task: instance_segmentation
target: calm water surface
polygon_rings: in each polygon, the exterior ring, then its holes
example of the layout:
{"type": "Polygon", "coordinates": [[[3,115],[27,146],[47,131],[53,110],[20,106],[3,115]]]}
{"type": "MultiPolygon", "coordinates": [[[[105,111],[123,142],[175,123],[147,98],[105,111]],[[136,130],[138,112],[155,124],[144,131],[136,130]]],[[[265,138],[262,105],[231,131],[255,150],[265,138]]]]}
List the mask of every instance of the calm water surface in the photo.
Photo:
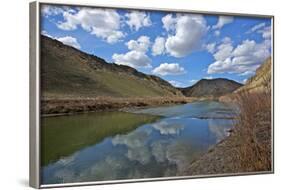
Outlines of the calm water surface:
{"type": "Polygon", "coordinates": [[[228,135],[228,130],[233,127],[234,121],[231,119],[234,115],[234,107],[213,101],[205,101],[203,102],[197,102],[184,105],[168,106],[138,110],[131,113],[115,112],[94,113],[71,116],[44,118],[42,119],[43,133],[43,163],[41,176],[43,184],[96,181],[107,180],[128,179],[176,176],[180,171],[188,166],[192,160],[196,159],[210,148],[228,135]]]}

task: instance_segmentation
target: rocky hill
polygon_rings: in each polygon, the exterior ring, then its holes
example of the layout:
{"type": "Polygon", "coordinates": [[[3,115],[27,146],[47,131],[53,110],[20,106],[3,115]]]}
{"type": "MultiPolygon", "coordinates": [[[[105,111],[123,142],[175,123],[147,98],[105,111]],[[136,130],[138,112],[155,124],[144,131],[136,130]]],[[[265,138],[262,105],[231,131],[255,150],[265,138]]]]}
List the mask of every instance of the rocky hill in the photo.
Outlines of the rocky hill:
{"type": "Polygon", "coordinates": [[[222,78],[219,78],[215,79],[202,79],[195,84],[189,87],[185,88],[180,88],[180,89],[185,96],[192,97],[198,97],[215,96],[215,97],[230,93],[242,86],[243,85],[239,83],[232,80],[222,78]]]}
{"type": "Polygon", "coordinates": [[[42,35],[41,40],[41,91],[44,98],[91,98],[100,96],[121,97],[144,97],[179,96],[183,96],[180,90],[179,90],[166,81],[156,76],[144,74],[131,67],[119,65],[112,63],[108,63],[103,59],[93,55],[88,54],[66,45],[58,41],[42,35]]]}

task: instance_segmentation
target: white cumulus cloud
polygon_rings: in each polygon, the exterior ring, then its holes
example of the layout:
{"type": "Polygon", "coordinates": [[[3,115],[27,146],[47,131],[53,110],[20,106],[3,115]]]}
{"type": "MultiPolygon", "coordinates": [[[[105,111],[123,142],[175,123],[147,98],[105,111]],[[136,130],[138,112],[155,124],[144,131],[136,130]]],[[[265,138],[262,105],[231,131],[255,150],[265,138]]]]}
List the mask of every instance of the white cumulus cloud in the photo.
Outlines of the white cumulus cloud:
{"type": "Polygon", "coordinates": [[[258,33],[261,33],[263,38],[266,39],[271,39],[271,32],[272,34],[271,30],[271,26],[267,26],[269,27],[266,27],[258,31],[258,33]]]}
{"type": "Polygon", "coordinates": [[[221,44],[217,47],[217,51],[215,52],[214,57],[217,60],[224,60],[229,57],[232,53],[233,49],[232,42],[230,39],[231,38],[226,37],[225,39],[224,37],[222,44],[221,44]]]}
{"type": "Polygon", "coordinates": [[[234,19],[233,18],[232,16],[219,16],[217,24],[212,26],[213,29],[221,29],[224,25],[232,23],[234,19]]]}
{"type": "Polygon", "coordinates": [[[195,84],[198,80],[197,79],[193,79],[188,81],[191,85],[195,84]]]}
{"type": "Polygon", "coordinates": [[[157,36],[159,37],[156,37],[155,41],[152,47],[152,55],[154,55],[154,56],[163,54],[165,50],[165,38],[161,37],[157,36]]]}
{"type": "Polygon", "coordinates": [[[41,34],[50,38],[55,38],[47,32],[48,31],[43,30],[42,29],[41,34]]]}
{"type": "Polygon", "coordinates": [[[173,80],[169,80],[168,82],[175,87],[182,87],[187,86],[183,83],[178,81],[173,80]]]}
{"type": "Polygon", "coordinates": [[[151,25],[152,23],[150,19],[150,16],[144,12],[138,11],[132,11],[129,13],[125,14],[125,17],[127,17],[127,21],[126,22],[131,29],[132,30],[138,31],[141,27],[147,27],[151,25]]]}
{"type": "Polygon", "coordinates": [[[164,76],[167,75],[178,75],[183,74],[185,73],[185,69],[182,67],[177,63],[161,63],[160,65],[152,70],[152,73],[155,74],[164,76]]]}
{"type": "Polygon", "coordinates": [[[150,38],[147,36],[141,36],[136,40],[131,40],[128,42],[126,44],[129,50],[134,50],[142,52],[147,52],[150,45],[150,38]]]}
{"type": "Polygon", "coordinates": [[[207,76],[202,78],[207,79],[209,80],[214,78],[211,76],[207,76]]]}
{"type": "Polygon", "coordinates": [[[173,30],[175,29],[176,19],[177,18],[174,18],[172,14],[168,14],[162,18],[163,28],[167,31],[173,30]]]}
{"type": "Polygon", "coordinates": [[[57,15],[62,14],[65,12],[74,12],[74,10],[67,6],[62,6],[46,5],[42,5],[41,8],[41,14],[46,17],[53,16],[57,15]]]}
{"type": "Polygon", "coordinates": [[[216,37],[220,36],[220,31],[218,30],[217,29],[214,33],[214,34],[216,37]]]}
{"type": "Polygon", "coordinates": [[[75,48],[80,49],[81,47],[81,46],[76,38],[71,36],[57,37],[55,37],[49,34],[47,31],[43,30],[42,32],[41,30],[41,34],[50,38],[55,39],[61,42],[66,45],[71,46],[75,48]]]}
{"type": "Polygon", "coordinates": [[[270,46],[267,40],[265,40],[259,44],[253,40],[245,40],[234,48],[231,42],[224,41],[219,47],[218,45],[218,50],[214,54],[215,62],[209,65],[207,73],[209,74],[218,73],[236,73],[242,75],[246,75],[253,74],[260,64],[262,64],[270,55],[270,46]]]}
{"type": "Polygon", "coordinates": [[[116,64],[123,65],[125,65],[136,68],[144,67],[148,68],[152,66],[150,65],[151,61],[149,57],[144,53],[133,50],[134,51],[130,51],[124,54],[113,54],[112,58],[116,64]]]}
{"type": "Polygon", "coordinates": [[[195,50],[199,49],[201,45],[201,41],[203,36],[207,30],[206,22],[203,16],[201,15],[196,15],[188,14],[190,15],[183,14],[179,14],[174,17],[174,18],[170,15],[165,16],[162,20],[163,24],[163,26],[167,31],[171,31],[169,34],[165,44],[166,52],[175,57],[183,57],[195,50]]]}
{"type": "Polygon", "coordinates": [[[56,38],[57,40],[62,42],[63,44],[68,45],[74,47],[78,49],[82,48],[81,47],[76,38],[70,36],[66,36],[64,37],[56,38]]]}
{"type": "Polygon", "coordinates": [[[251,28],[249,28],[251,29],[246,32],[247,33],[251,33],[256,31],[264,27],[265,25],[265,23],[260,23],[256,25],[251,28]]]}
{"type": "Polygon", "coordinates": [[[125,35],[120,29],[120,24],[121,20],[120,16],[115,10],[109,9],[98,9],[82,8],[78,10],[80,11],[74,12],[65,12],[63,13],[64,21],[60,22],[57,23],[57,25],[60,29],[65,30],[73,30],[80,26],[85,30],[96,36],[105,40],[109,43],[115,43],[125,36],[125,35]]]}
{"type": "Polygon", "coordinates": [[[151,66],[151,60],[146,54],[146,53],[148,50],[150,45],[150,41],[149,37],[145,36],[141,36],[136,40],[131,40],[125,44],[127,45],[127,46],[130,51],[126,53],[122,54],[116,54],[118,53],[113,54],[112,58],[116,64],[122,65],[126,65],[131,67],[138,68],[142,67],[146,68],[150,68],[151,66]]]}
{"type": "Polygon", "coordinates": [[[210,44],[205,44],[204,46],[206,50],[210,53],[214,53],[215,52],[216,44],[217,43],[208,43],[210,44]]]}

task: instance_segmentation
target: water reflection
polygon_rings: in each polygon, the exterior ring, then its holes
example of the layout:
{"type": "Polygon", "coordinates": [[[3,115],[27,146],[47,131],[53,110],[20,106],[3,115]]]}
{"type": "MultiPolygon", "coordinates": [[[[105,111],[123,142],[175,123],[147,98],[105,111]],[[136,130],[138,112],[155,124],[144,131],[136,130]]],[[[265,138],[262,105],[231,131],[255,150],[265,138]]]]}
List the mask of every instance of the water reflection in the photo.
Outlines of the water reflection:
{"type": "MultiPolygon", "coordinates": [[[[187,116],[191,111],[187,115],[183,111],[187,109],[183,106],[177,108],[182,111],[176,111],[179,115],[168,116],[158,121],[142,125],[136,129],[126,134],[119,134],[105,139],[101,142],[95,145],[84,148],[77,152],[54,163],[43,167],[42,180],[44,184],[56,183],[79,182],[107,180],[129,179],[174,176],[178,175],[179,172],[187,167],[191,162],[207,151],[209,147],[226,137],[228,129],[232,127],[234,121],[227,119],[200,119],[187,116]]],[[[167,115],[167,109],[160,112],[167,115]]],[[[199,104],[200,109],[204,109],[203,104],[199,104]]],[[[193,105],[197,113],[199,109],[193,105]]]]}
{"type": "Polygon", "coordinates": [[[155,123],[151,125],[152,127],[160,132],[160,134],[164,135],[173,134],[179,134],[180,132],[184,127],[184,125],[180,123],[176,123],[176,120],[175,123],[170,123],[166,121],[161,121],[156,123],[155,123]]]}
{"type": "Polygon", "coordinates": [[[164,116],[169,117],[182,117],[195,118],[216,119],[227,118],[231,118],[235,117],[237,112],[238,112],[238,107],[237,107],[233,105],[223,103],[215,101],[202,101],[200,102],[196,102],[183,105],[166,106],[153,108],[138,110],[134,111],[134,113],[144,113],[148,114],[164,116]]]}
{"type": "Polygon", "coordinates": [[[127,135],[118,135],[112,139],[112,144],[115,146],[119,145],[123,145],[126,147],[127,151],[126,155],[129,160],[133,161],[137,161],[142,164],[146,164],[150,161],[151,157],[149,147],[146,143],[147,143],[151,130],[137,130],[127,135]]]}
{"type": "Polygon", "coordinates": [[[219,121],[214,119],[210,119],[208,122],[209,128],[212,133],[216,136],[216,142],[218,142],[222,140],[228,135],[229,135],[229,131],[235,123],[235,121],[233,120],[219,120],[219,121]]]}

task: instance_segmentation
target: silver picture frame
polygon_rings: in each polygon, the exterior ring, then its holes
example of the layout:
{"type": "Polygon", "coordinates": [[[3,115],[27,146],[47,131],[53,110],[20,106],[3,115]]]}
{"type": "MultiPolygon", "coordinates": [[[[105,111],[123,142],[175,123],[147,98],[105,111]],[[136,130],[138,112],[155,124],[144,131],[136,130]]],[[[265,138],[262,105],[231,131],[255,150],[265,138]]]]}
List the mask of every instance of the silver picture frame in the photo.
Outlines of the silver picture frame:
{"type": "Polygon", "coordinates": [[[29,146],[29,183],[31,187],[36,188],[70,187],[73,186],[98,185],[103,184],[130,183],[152,181],[177,180],[199,178],[222,177],[261,174],[274,174],[274,75],[274,50],[275,52],[274,43],[274,15],[247,14],[243,13],[233,13],[214,11],[197,11],[185,9],[172,9],[149,7],[137,7],[113,5],[102,5],[91,3],[87,4],[73,3],[64,3],[53,1],[40,0],[40,1],[31,2],[29,7],[30,17],[29,15],[30,31],[29,35],[30,45],[30,56],[29,54],[30,64],[29,68],[30,76],[30,98],[29,139],[30,139],[29,146]],[[117,180],[109,181],[87,182],[70,183],[46,185],[41,185],[40,172],[40,7],[45,4],[62,6],[64,5],[103,8],[125,9],[136,10],[161,11],[204,14],[213,15],[245,16],[250,17],[270,18],[272,26],[272,49],[271,53],[272,59],[272,81],[271,79],[272,87],[271,92],[272,104],[271,127],[272,137],[272,170],[270,171],[257,172],[235,173],[208,175],[185,176],[169,177],[151,178],[135,179],[117,180]]]}

